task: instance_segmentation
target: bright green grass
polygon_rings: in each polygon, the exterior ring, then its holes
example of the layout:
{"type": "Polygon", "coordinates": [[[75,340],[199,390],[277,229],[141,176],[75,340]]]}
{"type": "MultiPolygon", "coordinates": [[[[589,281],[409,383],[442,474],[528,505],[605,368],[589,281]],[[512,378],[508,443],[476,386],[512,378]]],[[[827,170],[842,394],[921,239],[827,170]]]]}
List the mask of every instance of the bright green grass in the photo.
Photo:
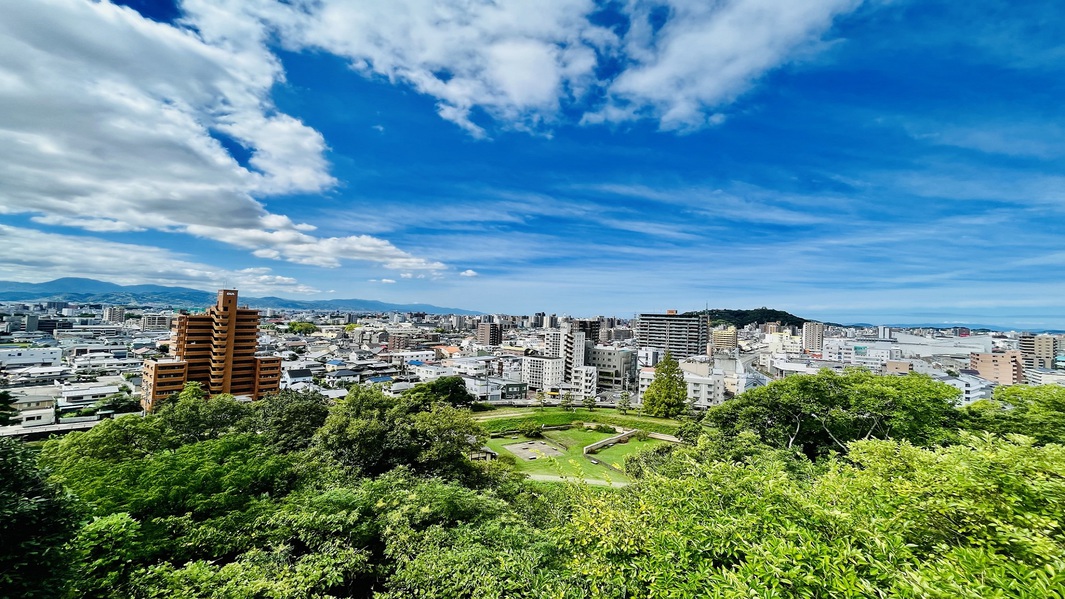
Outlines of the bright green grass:
{"type": "Polygon", "coordinates": [[[542,458],[534,460],[523,460],[508,451],[505,446],[530,440],[539,441],[520,436],[515,439],[507,437],[489,439],[487,446],[501,455],[509,455],[516,458],[516,470],[527,474],[580,477],[588,479],[629,482],[627,477],[601,464],[593,464],[582,454],[584,446],[609,437],[609,434],[578,430],[564,430],[562,431],[545,431],[544,439],[556,446],[565,449],[565,454],[556,458],[542,458]]]}
{"type": "Polygon", "coordinates": [[[681,424],[675,420],[636,415],[631,411],[623,416],[616,409],[597,408],[593,412],[579,407],[570,413],[554,406],[543,410],[532,408],[510,408],[477,414],[473,417],[490,432],[502,431],[519,429],[523,426],[542,424],[548,426],[563,425],[578,421],[603,423],[641,429],[650,432],[673,434],[681,424]]]}
{"type": "Polygon", "coordinates": [[[649,439],[641,441],[631,437],[628,442],[616,444],[611,447],[605,448],[596,453],[592,457],[605,463],[613,465],[624,470],[625,457],[645,449],[665,442],[654,439],[649,439]]]}

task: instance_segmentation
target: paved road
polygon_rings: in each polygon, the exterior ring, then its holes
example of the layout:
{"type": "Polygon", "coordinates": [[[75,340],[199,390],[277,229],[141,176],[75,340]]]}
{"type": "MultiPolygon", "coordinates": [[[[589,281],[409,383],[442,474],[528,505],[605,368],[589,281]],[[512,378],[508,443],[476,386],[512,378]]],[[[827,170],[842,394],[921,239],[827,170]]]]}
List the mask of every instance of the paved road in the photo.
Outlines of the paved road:
{"type": "Polygon", "coordinates": [[[585,479],[574,477],[566,477],[553,475],[533,474],[529,474],[528,478],[535,481],[552,482],[571,482],[584,483],[595,486],[608,486],[618,488],[627,486],[631,483],[620,481],[615,481],[609,482],[604,480],[594,479],[585,479]]]}

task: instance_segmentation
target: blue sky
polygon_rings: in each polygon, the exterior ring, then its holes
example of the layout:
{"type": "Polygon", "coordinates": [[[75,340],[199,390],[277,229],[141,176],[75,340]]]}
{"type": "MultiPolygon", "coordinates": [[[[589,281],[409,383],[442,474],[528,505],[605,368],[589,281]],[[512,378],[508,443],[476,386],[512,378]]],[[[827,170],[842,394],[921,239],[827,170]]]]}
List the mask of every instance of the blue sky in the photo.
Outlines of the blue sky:
{"type": "Polygon", "coordinates": [[[0,278],[26,282],[80,275],[123,283],[155,283],[211,289],[230,284],[249,294],[306,298],[357,297],[511,313],[628,314],[669,309],[773,307],[836,322],[972,322],[1031,328],[1065,328],[1065,7],[1052,2],[777,0],[488,3],[409,0],[366,2],[243,0],[131,1],[126,6],[77,0],[36,0],[7,7],[0,40],[0,278]]]}

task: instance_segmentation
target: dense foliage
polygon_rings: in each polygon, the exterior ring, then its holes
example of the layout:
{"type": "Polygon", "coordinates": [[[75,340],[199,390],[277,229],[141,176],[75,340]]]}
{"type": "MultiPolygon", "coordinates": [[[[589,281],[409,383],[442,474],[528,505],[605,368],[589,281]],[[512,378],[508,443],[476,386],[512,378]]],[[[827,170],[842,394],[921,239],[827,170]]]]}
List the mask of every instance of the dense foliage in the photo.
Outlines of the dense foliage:
{"type": "Polygon", "coordinates": [[[801,327],[807,320],[784,311],[764,307],[750,310],[730,309],[712,309],[686,313],[685,315],[705,315],[713,325],[730,325],[741,328],[749,324],[760,323],[780,322],[783,326],[801,327]]]}
{"type": "MultiPolygon", "coordinates": [[[[115,419],[47,442],[38,456],[20,444],[0,439],[0,596],[50,596],[114,598],[513,597],[1062,597],[1065,580],[1065,448],[1060,443],[1061,397],[1056,390],[1002,390],[992,402],[959,410],[950,405],[954,395],[927,377],[878,377],[859,371],[787,379],[749,393],[680,428],[683,445],[662,445],[627,458],[626,471],[636,482],[622,489],[528,482],[514,474],[505,461],[471,461],[486,435],[447,382],[391,397],[376,389],[355,388],[337,403],[312,393],[283,392],[249,404],[224,395],[208,398],[193,384],[153,415],[115,419]]],[[[597,419],[654,420],[596,411],[597,419]]],[[[557,412],[530,410],[548,420],[557,412]]]]}
{"type": "Polygon", "coordinates": [[[667,418],[672,418],[678,415],[684,410],[687,399],[687,386],[682,372],[677,361],[668,351],[656,366],[654,377],[643,396],[643,406],[646,413],[652,416],[667,418]]]}

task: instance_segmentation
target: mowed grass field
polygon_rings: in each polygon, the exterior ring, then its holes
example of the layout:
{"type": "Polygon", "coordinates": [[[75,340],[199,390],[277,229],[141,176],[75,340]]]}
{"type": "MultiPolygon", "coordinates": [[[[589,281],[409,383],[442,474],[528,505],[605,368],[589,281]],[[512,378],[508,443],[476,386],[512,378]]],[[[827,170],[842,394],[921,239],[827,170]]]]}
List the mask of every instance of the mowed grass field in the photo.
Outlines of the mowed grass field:
{"type": "Polygon", "coordinates": [[[600,463],[596,464],[583,455],[583,447],[613,435],[582,429],[544,431],[543,439],[530,439],[520,435],[492,438],[487,442],[488,447],[502,455],[509,455],[515,458],[517,471],[533,475],[575,477],[593,480],[620,482],[630,482],[629,478],[622,474],[609,468],[604,464],[615,464],[623,468],[625,455],[662,442],[656,440],[638,441],[634,439],[626,443],[616,445],[590,457],[600,463]],[[549,457],[542,457],[532,460],[522,459],[516,456],[507,449],[507,445],[521,443],[527,441],[537,443],[544,441],[563,451],[564,455],[555,458],[549,457]]]}
{"type": "Polygon", "coordinates": [[[481,423],[489,432],[496,432],[517,429],[530,424],[540,424],[548,426],[564,425],[580,421],[617,425],[629,428],[636,428],[650,432],[674,434],[681,424],[675,420],[638,415],[632,409],[626,414],[622,414],[615,409],[605,408],[597,408],[591,411],[583,408],[577,408],[572,411],[567,411],[557,407],[549,407],[542,410],[534,407],[524,408],[508,407],[474,414],[474,419],[481,423]]]}

